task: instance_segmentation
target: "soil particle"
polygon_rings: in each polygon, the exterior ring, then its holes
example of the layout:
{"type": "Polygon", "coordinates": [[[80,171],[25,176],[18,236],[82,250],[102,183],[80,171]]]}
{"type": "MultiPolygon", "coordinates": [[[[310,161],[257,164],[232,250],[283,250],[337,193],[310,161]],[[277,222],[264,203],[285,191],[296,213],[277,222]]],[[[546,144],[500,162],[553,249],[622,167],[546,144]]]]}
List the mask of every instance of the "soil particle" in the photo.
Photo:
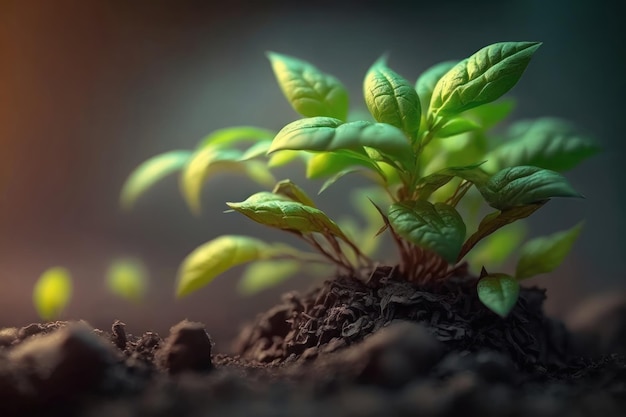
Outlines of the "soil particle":
{"type": "Polygon", "coordinates": [[[83,323],[75,323],[48,335],[40,331],[31,334],[36,334],[10,351],[7,356],[16,388],[16,402],[34,410],[46,407],[51,404],[67,402],[95,389],[103,378],[108,368],[118,361],[119,356],[106,341],[96,335],[92,329],[83,323]]]}
{"type": "Polygon", "coordinates": [[[0,329],[0,347],[7,347],[14,343],[19,337],[19,330],[13,326],[12,328],[8,328],[0,329]]]}
{"type": "Polygon", "coordinates": [[[211,358],[212,342],[203,324],[184,320],[171,328],[170,333],[165,342],[157,353],[157,362],[166,370],[171,374],[177,374],[186,371],[210,371],[213,367],[211,358]]]}

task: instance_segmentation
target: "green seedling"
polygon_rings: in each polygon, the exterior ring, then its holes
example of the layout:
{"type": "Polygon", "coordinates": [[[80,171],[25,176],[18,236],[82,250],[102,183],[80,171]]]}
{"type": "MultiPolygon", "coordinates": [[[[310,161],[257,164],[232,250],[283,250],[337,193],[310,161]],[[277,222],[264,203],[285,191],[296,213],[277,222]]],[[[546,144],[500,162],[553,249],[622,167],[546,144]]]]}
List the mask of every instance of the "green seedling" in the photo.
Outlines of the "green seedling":
{"type": "MultiPolygon", "coordinates": [[[[560,119],[546,118],[517,122],[501,135],[493,135],[490,131],[514,109],[512,100],[498,100],[518,82],[540,44],[535,42],[506,42],[489,45],[463,60],[446,62],[430,67],[412,84],[389,67],[385,56],[376,61],[366,73],[362,89],[369,115],[349,113],[348,93],[341,82],[307,62],[281,54],[267,53],[279,86],[294,110],[304,117],[275,132],[248,126],[218,130],[202,140],[196,150],[169,152],[146,161],[131,174],[122,191],[122,206],[132,208],[138,197],[165,175],[181,169],[181,191],[192,212],[200,213],[201,186],[216,173],[231,171],[242,173],[268,188],[239,202],[228,202],[229,208],[261,224],[288,232],[309,244],[315,252],[304,252],[284,244],[270,243],[250,237],[230,235],[216,238],[191,253],[180,267],[176,291],[180,297],[201,288],[223,272],[241,263],[259,262],[242,283],[243,291],[253,291],[269,283],[278,281],[296,270],[293,262],[329,262],[345,272],[361,278],[375,265],[371,257],[376,248],[375,237],[388,230],[398,249],[400,277],[423,286],[438,285],[454,275],[463,262],[474,259],[488,269],[504,261],[523,239],[524,228],[505,227],[528,217],[554,197],[582,197],[561,173],[599,151],[596,143],[560,119]],[[362,227],[355,219],[335,222],[297,185],[289,180],[275,181],[270,169],[295,160],[304,160],[308,179],[323,179],[322,192],[348,174],[360,174],[372,180],[376,188],[356,190],[355,199],[366,225],[362,227]],[[259,277],[274,269],[276,276],[259,277]],[[471,251],[480,241],[481,246],[473,256],[471,251]]],[[[579,232],[580,225],[569,231],[529,242],[523,247],[515,276],[483,271],[477,285],[478,296],[489,309],[505,317],[517,302],[520,280],[552,270],[562,261],[579,232]]]]}

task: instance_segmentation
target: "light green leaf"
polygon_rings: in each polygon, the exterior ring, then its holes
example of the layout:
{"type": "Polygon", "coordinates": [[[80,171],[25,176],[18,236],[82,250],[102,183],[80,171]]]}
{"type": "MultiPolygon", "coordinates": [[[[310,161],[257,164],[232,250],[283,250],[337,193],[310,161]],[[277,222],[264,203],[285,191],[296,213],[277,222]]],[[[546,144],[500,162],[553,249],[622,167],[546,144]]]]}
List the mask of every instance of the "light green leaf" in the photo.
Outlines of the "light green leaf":
{"type": "Polygon", "coordinates": [[[495,232],[499,229],[511,223],[529,216],[544,205],[545,201],[542,202],[516,207],[496,211],[485,216],[479,225],[477,231],[470,236],[463,245],[462,249],[457,260],[459,261],[481,240],[495,232]]]}
{"type": "Polygon", "coordinates": [[[422,106],[422,110],[425,112],[429,107],[434,88],[440,78],[444,75],[456,65],[459,61],[446,61],[437,64],[429,68],[421,74],[416,83],[415,89],[418,94],[422,106]]]}
{"type": "Polygon", "coordinates": [[[237,126],[216,130],[212,132],[200,141],[197,149],[202,149],[206,147],[222,147],[242,141],[254,141],[254,142],[274,139],[275,132],[265,129],[249,126],[237,126]]]}
{"type": "Polygon", "coordinates": [[[519,260],[516,269],[516,278],[519,280],[529,278],[536,275],[550,272],[557,268],[563,261],[572,248],[581,231],[583,223],[580,223],[568,230],[556,233],[548,236],[532,239],[522,246],[519,260]]]}
{"type": "Polygon", "coordinates": [[[510,99],[504,99],[497,102],[488,103],[474,108],[463,114],[473,119],[481,126],[483,130],[487,130],[504,120],[513,110],[515,107],[515,100],[508,98],[510,99]]]}
{"type": "Polygon", "coordinates": [[[189,151],[180,150],[176,151],[171,151],[151,158],[144,162],[132,172],[124,184],[121,191],[120,202],[123,209],[131,209],[140,195],[142,194],[157,182],[168,175],[178,170],[182,169],[191,157],[192,153],[189,151]]]}
{"type": "Polygon", "coordinates": [[[389,210],[388,217],[390,223],[397,234],[408,241],[420,247],[433,251],[450,263],[455,263],[464,240],[466,231],[464,222],[458,212],[451,206],[441,203],[432,204],[426,201],[409,201],[393,204],[389,210]]]}
{"type": "Polygon", "coordinates": [[[374,181],[380,179],[372,173],[368,171],[362,169],[356,168],[351,169],[347,169],[336,174],[331,177],[325,181],[318,192],[318,195],[322,193],[327,189],[334,184],[340,179],[349,174],[356,173],[361,173],[366,176],[370,175],[374,181]]]}
{"type": "Polygon", "coordinates": [[[109,290],[113,293],[121,297],[134,302],[140,302],[144,297],[148,287],[148,273],[143,263],[135,259],[118,259],[111,263],[106,274],[106,283],[109,290]]]}
{"type": "Polygon", "coordinates": [[[298,202],[293,201],[286,197],[267,192],[260,192],[251,196],[243,202],[230,202],[226,203],[230,208],[243,214],[249,218],[261,224],[271,227],[303,234],[314,233],[330,234],[344,239],[345,236],[338,226],[320,210],[298,202]]]}
{"type": "Polygon", "coordinates": [[[407,138],[402,131],[393,126],[382,123],[373,123],[362,121],[344,123],[340,120],[326,117],[315,117],[311,118],[298,120],[287,125],[278,133],[273,142],[269,152],[287,149],[294,150],[317,151],[331,151],[346,150],[361,151],[364,146],[371,147],[396,158],[405,159],[412,152],[407,138]]]}
{"type": "Polygon", "coordinates": [[[308,62],[285,55],[269,52],[267,55],[271,63],[274,73],[282,91],[294,109],[303,116],[308,117],[325,116],[345,120],[348,112],[348,95],[346,90],[339,80],[332,76],[322,72],[308,62]]]}
{"type": "Polygon", "coordinates": [[[208,242],[194,250],[183,262],[178,273],[176,295],[180,297],[187,295],[210,283],[217,276],[238,265],[253,261],[268,259],[281,255],[274,246],[255,238],[233,235],[224,235],[208,242]]]}
{"type": "Polygon", "coordinates": [[[279,195],[284,196],[292,200],[303,204],[315,208],[316,206],[312,199],[308,196],[304,190],[290,180],[286,179],[281,181],[276,184],[272,192],[279,195]]]}
{"type": "Polygon", "coordinates": [[[199,214],[200,210],[200,197],[203,184],[212,176],[218,173],[225,172],[235,172],[244,173],[253,180],[262,185],[271,186],[276,182],[264,163],[257,161],[241,161],[241,152],[234,150],[207,147],[198,151],[194,154],[183,172],[181,179],[181,190],[188,205],[194,214],[199,214]]]}
{"type": "Polygon", "coordinates": [[[506,135],[509,141],[497,148],[487,157],[496,169],[513,166],[524,165],[530,165],[561,172],[571,169],[587,158],[599,152],[600,148],[592,139],[580,133],[574,126],[567,122],[556,118],[542,118],[534,120],[529,120],[517,122],[511,127],[506,135]]]}
{"type": "Polygon", "coordinates": [[[363,87],[366,104],[371,114],[378,122],[390,124],[405,132],[410,137],[414,137],[419,129],[421,118],[421,107],[418,95],[414,88],[402,77],[386,66],[385,58],[381,58],[370,68],[365,78],[363,87]]]}
{"type": "Polygon", "coordinates": [[[526,235],[527,229],[523,223],[517,222],[496,231],[469,253],[468,258],[470,265],[495,267],[499,266],[506,261],[509,257],[519,246],[526,235]]]}
{"type": "Polygon", "coordinates": [[[502,317],[505,318],[516,304],[519,296],[520,287],[518,281],[514,278],[505,274],[498,273],[488,275],[480,279],[477,286],[478,297],[483,304],[492,311],[502,317]]]}
{"type": "Polygon", "coordinates": [[[473,131],[481,128],[481,126],[471,120],[459,117],[451,119],[444,124],[436,133],[436,137],[441,138],[446,138],[464,133],[473,131]]]}
{"type": "Polygon", "coordinates": [[[504,42],[487,46],[459,63],[443,76],[437,83],[434,89],[430,105],[430,112],[440,116],[450,116],[495,100],[511,89],[517,82],[526,68],[532,56],[542,43],[536,42],[504,42]]]}
{"type": "Polygon", "coordinates": [[[482,185],[476,185],[487,202],[493,207],[501,210],[513,207],[523,206],[556,197],[582,197],[582,195],[573,189],[567,180],[557,172],[531,166],[518,166],[504,169],[495,174],[489,181],[482,185]]]}
{"type": "Polygon", "coordinates": [[[271,146],[272,140],[266,140],[260,141],[255,143],[243,152],[240,158],[241,161],[244,161],[260,157],[266,156],[267,152],[271,146]]]}
{"type": "Polygon", "coordinates": [[[54,267],[45,271],[38,280],[34,287],[33,294],[33,301],[38,314],[43,320],[52,320],[57,318],[68,304],[72,295],[72,282],[70,273],[67,269],[60,267],[54,267]]]}
{"type": "Polygon", "coordinates": [[[325,152],[316,154],[311,157],[307,163],[306,177],[312,179],[318,179],[334,175],[346,170],[346,169],[357,166],[365,166],[370,167],[373,163],[362,160],[364,158],[358,158],[346,152],[340,151],[335,152],[325,152]]]}
{"type": "Polygon", "coordinates": [[[276,152],[271,155],[267,164],[268,167],[273,168],[280,167],[286,165],[299,158],[303,159],[304,161],[308,161],[309,155],[303,153],[298,151],[285,150],[276,152]]]}
{"type": "Polygon", "coordinates": [[[267,261],[258,261],[248,266],[239,281],[237,287],[238,291],[244,295],[248,296],[253,295],[277,285],[294,275],[299,271],[301,266],[299,262],[294,260],[269,260],[267,261]]]}

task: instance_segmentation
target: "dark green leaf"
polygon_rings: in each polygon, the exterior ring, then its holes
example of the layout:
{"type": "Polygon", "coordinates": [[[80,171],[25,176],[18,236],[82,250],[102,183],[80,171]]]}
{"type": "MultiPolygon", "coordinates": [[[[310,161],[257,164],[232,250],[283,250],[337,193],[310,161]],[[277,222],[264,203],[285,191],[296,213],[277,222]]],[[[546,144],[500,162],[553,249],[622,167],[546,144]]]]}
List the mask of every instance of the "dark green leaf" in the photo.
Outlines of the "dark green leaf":
{"type": "Polygon", "coordinates": [[[496,169],[513,166],[524,165],[530,165],[561,172],[573,168],[585,159],[599,152],[600,148],[592,139],[582,134],[571,124],[562,120],[553,118],[541,118],[541,119],[521,121],[514,124],[509,130],[507,136],[509,141],[496,149],[487,157],[496,169]]]}
{"type": "Polygon", "coordinates": [[[171,151],[151,158],[144,162],[132,172],[123,185],[120,198],[121,204],[124,209],[131,209],[140,195],[161,179],[170,174],[178,170],[182,169],[192,156],[192,151],[171,151]]]}
{"type": "Polygon", "coordinates": [[[308,62],[285,55],[269,52],[268,54],[274,73],[282,91],[292,106],[297,112],[306,117],[327,116],[345,121],[348,111],[348,95],[344,86],[334,77],[319,70],[308,62]]]}
{"type": "Polygon", "coordinates": [[[520,280],[528,278],[537,275],[550,272],[557,268],[563,261],[571,249],[574,243],[578,237],[582,228],[582,223],[579,224],[568,230],[560,232],[547,236],[533,239],[526,243],[521,249],[520,257],[516,269],[516,278],[520,280]]]}
{"type": "Polygon", "coordinates": [[[467,59],[460,62],[442,77],[435,86],[430,105],[430,112],[442,116],[450,116],[495,100],[507,92],[516,84],[530,61],[531,57],[541,44],[536,42],[506,42],[490,45],[480,50],[467,59]]]}
{"type": "Polygon", "coordinates": [[[391,156],[406,159],[406,155],[410,154],[411,150],[408,139],[402,131],[390,125],[381,123],[373,123],[362,121],[344,123],[340,120],[326,117],[314,117],[293,122],[284,127],[275,138],[269,152],[288,149],[292,150],[321,151],[351,150],[360,151],[365,146],[371,147],[391,156]]]}
{"type": "Polygon", "coordinates": [[[424,113],[429,107],[432,94],[435,87],[440,78],[444,75],[456,65],[459,61],[446,61],[437,64],[429,68],[421,74],[416,83],[415,89],[418,94],[424,113]]]}
{"type": "Polygon", "coordinates": [[[504,169],[495,174],[489,181],[482,185],[476,185],[487,202],[493,207],[501,210],[535,203],[555,197],[582,197],[582,195],[573,189],[567,180],[557,172],[531,166],[518,166],[504,169]]]}
{"type": "Polygon", "coordinates": [[[370,112],[377,121],[395,126],[413,138],[419,129],[421,118],[421,105],[416,91],[405,79],[386,66],[385,58],[378,60],[369,70],[365,78],[363,87],[366,104],[370,112]]]}
{"type": "Polygon", "coordinates": [[[243,202],[235,203],[230,202],[226,204],[231,208],[245,215],[251,219],[261,224],[280,229],[304,234],[313,233],[331,234],[343,239],[345,236],[336,224],[330,219],[320,210],[292,200],[286,197],[267,192],[260,192],[251,196],[243,202]]]}
{"type": "Polygon", "coordinates": [[[462,246],[466,231],[464,222],[458,212],[451,206],[441,203],[432,204],[426,201],[411,201],[392,204],[388,216],[390,223],[397,234],[408,241],[420,247],[433,251],[450,263],[455,263],[462,246]]]}
{"type": "Polygon", "coordinates": [[[505,274],[490,274],[480,279],[477,286],[478,297],[485,306],[495,313],[504,318],[506,317],[516,304],[518,299],[520,287],[518,281],[514,278],[505,274]]]}

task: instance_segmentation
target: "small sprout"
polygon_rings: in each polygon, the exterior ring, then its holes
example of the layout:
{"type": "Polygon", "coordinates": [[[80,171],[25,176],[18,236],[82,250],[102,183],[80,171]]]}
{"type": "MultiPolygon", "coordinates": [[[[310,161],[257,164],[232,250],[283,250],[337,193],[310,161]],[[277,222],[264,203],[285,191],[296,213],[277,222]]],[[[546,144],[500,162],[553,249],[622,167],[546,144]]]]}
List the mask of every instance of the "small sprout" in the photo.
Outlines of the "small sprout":
{"type": "Polygon", "coordinates": [[[60,267],[54,267],[45,271],[41,276],[34,287],[33,298],[34,304],[39,316],[45,320],[53,320],[58,318],[70,301],[72,294],[72,282],[70,273],[67,269],[60,267]]]}
{"type": "Polygon", "coordinates": [[[133,302],[139,302],[143,300],[148,287],[148,273],[143,263],[135,259],[119,259],[112,262],[109,267],[106,274],[106,283],[109,290],[114,294],[133,302]]]}
{"type": "MultiPolygon", "coordinates": [[[[511,99],[499,99],[517,84],[541,42],[503,42],[486,46],[462,61],[445,61],[426,70],[413,85],[389,66],[386,57],[378,59],[365,74],[362,91],[369,114],[358,116],[360,111],[350,111],[347,90],[337,78],[300,59],[272,52],[267,54],[277,81],[289,104],[303,117],[288,124],[276,133],[248,126],[216,130],[204,139],[196,152],[167,154],[145,163],[130,178],[121,198],[128,206],[166,173],[181,169],[181,189],[191,210],[199,213],[202,185],[217,172],[238,171],[267,188],[242,201],[227,203],[231,209],[258,223],[290,233],[308,244],[314,252],[303,252],[290,247],[243,236],[221,236],[207,243],[188,255],[179,272],[177,294],[182,297],[206,285],[222,273],[238,265],[253,262],[239,287],[249,293],[273,284],[296,272],[294,262],[326,262],[358,277],[372,267],[380,233],[388,232],[398,250],[400,276],[419,285],[441,283],[453,275],[467,255],[471,261],[491,267],[504,263],[522,241],[524,228],[518,224],[502,231],[498,230],[528,217],[555,197],[582,198],[562,174],[599,151],[595,142],[568,123],[551,117],[514,123],[501,141],[492,140],[490,130],[510,114],[515,104],[511,99]],[[307,178],[324,181],[321,192],[331,187],[346,174],[361,175],[374,183],[375,191],[360,189],[357,211],[364,215],[365,227],[353,218],[335,222],[299,186],[287,179],[276,183],[269,169],[296,160],[305,162],[307,178]],[[480,219],[486,205],[496,209],[480,219]]],[[[523,246],[515,277],[502,273],[483,274],[478,282],[478,297],[488,308],[503,317],[511,311],[519,295],[519,280],[553,270],[564,258],[580,230],[579,226],[567,232],[533,240],[523,246]]]]}

